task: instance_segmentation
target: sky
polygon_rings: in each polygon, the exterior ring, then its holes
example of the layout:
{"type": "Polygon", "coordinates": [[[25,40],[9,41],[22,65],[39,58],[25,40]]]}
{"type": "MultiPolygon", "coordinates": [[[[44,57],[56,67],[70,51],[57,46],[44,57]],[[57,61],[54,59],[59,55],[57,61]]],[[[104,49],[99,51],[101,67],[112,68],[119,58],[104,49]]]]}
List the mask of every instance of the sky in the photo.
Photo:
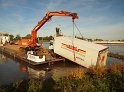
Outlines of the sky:
{"type": "MultiPolygon", "coordinates": [[[[58,11],[62,10],[70,12],[74,12],[78,14],[79,18],[75,20],[75,23],[83,36],[83,37],[88,38],[95,39],[114,40],[124,39],[124,0],[0,0],[0,32],[7,32],[14,35],[20,34],[22,36],[26,36],[26,35],[31,33],[32,29],[37,25],[38,21],[39,21],[44,17],[47,12],[54,11],[58,11]]],[[[63,34],[67,36],[72,36],[73,34],[73,25],[71,17],[57,17],[53,16],[51,20],[42,26],[38,31],[37,35],[40,36],[45,36],[54,35],[55,33],[55,29],[56,27],[60,27],[63,34]]],[[[74,28],[74,32],[76,36],[81,36],[79,32],[76,28],[74,28]]]]}

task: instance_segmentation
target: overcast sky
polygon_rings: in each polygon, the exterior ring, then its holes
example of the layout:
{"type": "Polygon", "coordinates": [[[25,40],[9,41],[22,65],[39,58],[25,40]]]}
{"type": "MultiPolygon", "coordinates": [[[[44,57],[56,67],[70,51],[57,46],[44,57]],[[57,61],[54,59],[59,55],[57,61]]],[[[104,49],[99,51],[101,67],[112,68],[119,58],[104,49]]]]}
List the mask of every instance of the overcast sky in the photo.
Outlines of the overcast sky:
{"type": "MultiPolygon", "coordinates": [[[[124,39],[124,0],[0,0],[0,32],[8,32],[11,34],[15,34],[13,35],[19,34],[22,36],[24,36],[31,33],[31,31],[37,23],[39,21],[43,18],[48,11],[56,11],[63,10],[71,12],[75,12],[78,13],[79,19],[74,21],[85,38],[89,38],[96,39],[94,38],[107,39],[124,39]]],[[[43,27],[40,28],[38,32],[38,36],[45,36],[54,35],[55,33],[55,28],[59,26],[59,24],[64,35],[72,36],[73,30],[73,26],[72,21],[70,17],[53,17],[51,21],[46,23],[43,27]]],[[[75,35],[80,36],[79,32],[75,29],[75,35]]]]}

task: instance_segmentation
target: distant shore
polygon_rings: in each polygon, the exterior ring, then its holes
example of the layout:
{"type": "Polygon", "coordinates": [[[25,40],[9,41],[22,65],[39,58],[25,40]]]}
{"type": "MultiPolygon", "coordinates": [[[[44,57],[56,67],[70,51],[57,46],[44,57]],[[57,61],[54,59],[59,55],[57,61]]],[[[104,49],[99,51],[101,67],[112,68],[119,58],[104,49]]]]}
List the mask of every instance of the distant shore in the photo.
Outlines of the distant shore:
{"type": "MultiPolygon", "coordinates": [[[[91,41],[92,43],[103,44],[124,44],[124,41],[91,41]]],[[[41,40],[43,41],[40,40],[39,42],[49,42],[49,40],[41,40]]]]}
{"type": "Polygon", "coordinates": [[[118,41],[93,41],[93,43],[102,44],[124,44],[124,42],[118,41]]]}

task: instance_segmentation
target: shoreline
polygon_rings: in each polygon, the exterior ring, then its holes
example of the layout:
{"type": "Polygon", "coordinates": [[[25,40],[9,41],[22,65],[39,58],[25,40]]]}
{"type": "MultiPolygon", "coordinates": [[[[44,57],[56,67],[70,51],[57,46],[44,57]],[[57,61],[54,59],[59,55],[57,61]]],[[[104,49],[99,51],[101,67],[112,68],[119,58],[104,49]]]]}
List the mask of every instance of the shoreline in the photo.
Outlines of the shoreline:
{"type": "Polygon", "coordinates": [[[124,42],[116,41],[92,41],[93,43],[100,44],[124,44],[124,42]]]}

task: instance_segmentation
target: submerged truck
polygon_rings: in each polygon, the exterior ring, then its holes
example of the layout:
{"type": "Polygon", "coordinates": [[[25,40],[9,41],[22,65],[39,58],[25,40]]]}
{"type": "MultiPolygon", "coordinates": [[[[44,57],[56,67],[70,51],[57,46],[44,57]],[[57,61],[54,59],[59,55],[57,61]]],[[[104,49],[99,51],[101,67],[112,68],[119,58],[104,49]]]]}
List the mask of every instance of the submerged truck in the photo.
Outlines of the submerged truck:
{"type": "Polygon", "coordinates": [[[71,37],[58,36],[60,37],[55,37],[54,40],[53,48],[54,52],[55,53],[63,57],[80,65],[88,68],[89,67],[98,65],[101,66],[107,65],[106,64],[107,55],[108,51],[108,47],[106,46],[101,45],[92,43],[93,42],[89,42],[75,38],[71,37]]]}

